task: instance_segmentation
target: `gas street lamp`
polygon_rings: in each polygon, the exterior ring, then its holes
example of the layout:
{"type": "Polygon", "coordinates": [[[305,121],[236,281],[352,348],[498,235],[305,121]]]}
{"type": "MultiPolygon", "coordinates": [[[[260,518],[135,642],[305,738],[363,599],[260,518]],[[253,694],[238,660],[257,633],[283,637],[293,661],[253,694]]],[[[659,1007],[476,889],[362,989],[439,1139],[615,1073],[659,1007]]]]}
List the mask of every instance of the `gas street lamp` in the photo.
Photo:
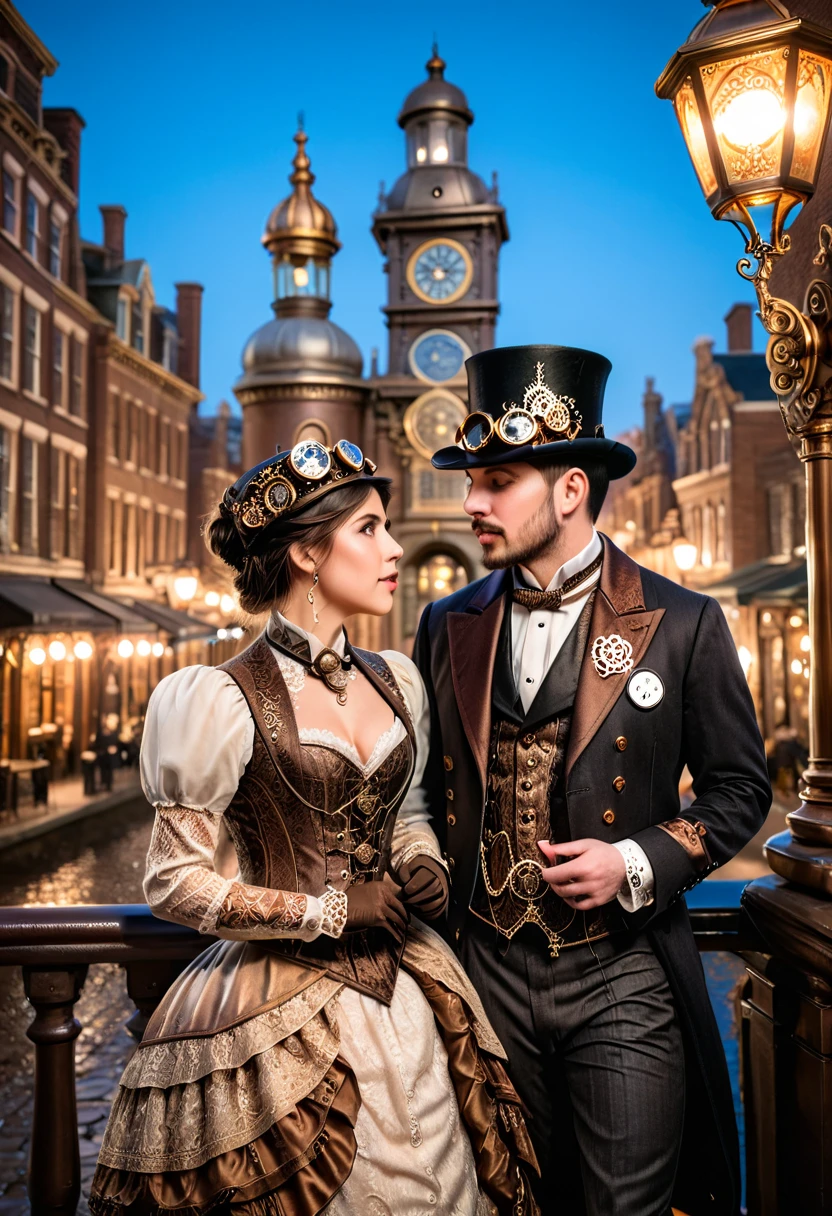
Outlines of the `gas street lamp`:
{"type": "MultiPolygon", "coordinates": [[[[814,663],[810,687],[810,758],[802,806],[788,817],[790,831],[773,838],[766,847],[769,864],[781,876],[832,895],[832,856],[816,846],[832,846],[832,570],[832,288],[822,279],[809,283],[803,311],[770,293],[769,282],[775,263],[790,249],[784,221],[792,210],[812,197],[829,129],[832,94],[832,31],[791,15],[781,0],[717,0],[670,61],[655,86],[658,97],[672,101],[702,189],[715,218],[731,220],[744,236],[746,255],[738,262],[738,272],[755,286],[761,320],[769,335],[766,357],[771,381],[789,437],[806,469],[809,620],[814,663]],[[757,225],[761,213],[769,219],[769,231],[757,225]]],[[[832,264],[832,226],[821,224],[816,266],[832,264]]]]}

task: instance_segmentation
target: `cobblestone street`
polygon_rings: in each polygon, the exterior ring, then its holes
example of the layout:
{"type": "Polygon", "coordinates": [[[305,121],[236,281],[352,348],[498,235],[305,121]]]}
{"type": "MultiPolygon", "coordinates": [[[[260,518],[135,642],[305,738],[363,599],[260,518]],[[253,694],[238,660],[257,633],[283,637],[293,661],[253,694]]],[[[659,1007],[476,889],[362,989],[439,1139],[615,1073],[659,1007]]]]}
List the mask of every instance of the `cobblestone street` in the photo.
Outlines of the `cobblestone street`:
{"type": "MultiPolygon", "coordinates": [[[[141,801],[115,812],[68,828],[4,854],[4,878],[0,896],[2,904],[141,903],[141,880],[151,824],[151,810],[141,801]]],[[[99,1144],[120,1074],[135,1045],[125,1026],[134,1009],[126,994],[124,972],[115,964],[92,964],[75,1012],[84,1029],[76,1042],[77,1086],[83,1197],[95,1168],[99,1144]]],[[[20,968],[0,968],[0,1014],[4,1031],[0,1044],[0,1216],[18,1216],[29,1211],[25,1183],[32,1112],[32,1045],[24,1034],[33,1013],[24,995],[20,968]]],[[[84,1197],[78,1211],[88,1213],[84,1197]]]]}

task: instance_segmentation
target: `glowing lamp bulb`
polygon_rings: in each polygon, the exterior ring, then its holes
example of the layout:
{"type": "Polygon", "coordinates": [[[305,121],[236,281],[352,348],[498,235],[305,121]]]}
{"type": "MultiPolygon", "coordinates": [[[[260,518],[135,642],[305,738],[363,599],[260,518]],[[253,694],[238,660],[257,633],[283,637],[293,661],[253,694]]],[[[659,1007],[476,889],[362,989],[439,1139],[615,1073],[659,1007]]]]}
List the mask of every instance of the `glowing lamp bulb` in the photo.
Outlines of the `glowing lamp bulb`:
{"type": "Polygon", "coordinates": [[[234,598],[227,594],[225,594],[221,597],[220,604],[221,611],[225,614],[230,614],[236,610],[236,604],[234,598]]]}
{"type": "Polygon", "coordinates": [[[192,576],[179,576],[174,581],[174,591],[177,598],[183,602],[187,602],[193,599],[196,594],[198,586],[198,581],[196,577],[192,576]]]}
{"type": "Polygon", "coordinates": [[[92,657],[93,651],[92,645],[87,640],[79,640],[74,644],[73,651],[76,657],[81,660],[86,660],[92,657]]]}
{"type": "Polygon", "coordinates": [[[416,159],[418,163],[424,163],[427,158],[427,150],[425,146],[420,146],[416,152],[416,159]]]}
{"type": "Polygon", "coordinates": [[[165,648],[163,644],[159,642],[153,644],[152,649],[152,653],[154,657],[158,658],[162,657],[165,652],[165,648]]]}
{"type": "Polygon", "coordinates": [[[221,599],[220,594],[215,591],[210,591],[205,594],[204,601],[207,607],[215,607],[219,605],[221,599]]]}
{"type": "Polygon", "coordinates": [[[791,663],[791,670],[793,674],[797,675],[801,675],[803,672],[803,664],[800,659],[796,658],[791,663]]]}
{"type": "Polygon", "coordinates": [[[151,645],[147,640],[143,639],[136,644],[136,651],[139,656],[146,657],[151,654],[151,645]]]}
{"type": "Polygon", "coordinates": [[[796,614],[791,616],[789,620],[789,624],[794,628],[799,628],[803,624],[803,620],[801,616],[796,614]]]}
{"type": "Polygon", "coordinates": [[[685,572],[692,570],[696,564],[698,554],[696,546],[690,542],[682,541],[673,546],[673,554],[676,565],[680,571],[685,572]]]}
{"type": "Polygon", "coordinates": [[[749,649],[745,646],[740,646],[738,649],[738,656],[744,675],[747,677],[753,657],[749,649]]]}
{"type": "Polygon", "coordinates": [[[800,641],[800,648],[804,653],[808,653],[811,648],[811,640],[809,634],[804,634],[800,641]]]}
{"type": "Polygon", "coordinates": [[[60,661],[66,658],[67,649],[64,643],[59,640],[55,640],[49,644],[48,650],[49,656],[53,661],[60,661]]]}
{"type": "Polygon", "coordinates": [[[309,275],[308,270],[304,267],[295,267],[293,271],[293,278],[295,286],[302,288],[308,286],[309,280],[309,275]]]}
{"type": "Polygon", "coordinates": [[[117,652],[120,657],[126,659],[131,657],[134,652],[134,648],[133,643],[128,639],[124,638],[119,641],[117,648],[117,652]]]}
{"type": "Polygon", "coordinates": [[[228,636],[228,630],[224,628],[219,628],[216,635],[218,640],[225,640],[228,636]]]}
{"type": "Polygon", "coordinates": [[[744,89],[734,95],[724,108],[714,119],[714,126],[718,134],[734,147],[740,149],[765,146],[780,133],[785,123],[785,110],[777,96],[766,86],[758,86],[744,89]]]}
{"type": "Polygon", "coordinates": [[[447,162],[449,155],[447,146],[443,144],[438,144],[433,151],[433,161],[441,163],[447,162]]]}
{"type": "Polygon", "coordinates": [[[29,659],[34,665],[39,666],[45,662],[46,656],[45,650],[41,647],[34,647],[29,652],[29,659]]]}

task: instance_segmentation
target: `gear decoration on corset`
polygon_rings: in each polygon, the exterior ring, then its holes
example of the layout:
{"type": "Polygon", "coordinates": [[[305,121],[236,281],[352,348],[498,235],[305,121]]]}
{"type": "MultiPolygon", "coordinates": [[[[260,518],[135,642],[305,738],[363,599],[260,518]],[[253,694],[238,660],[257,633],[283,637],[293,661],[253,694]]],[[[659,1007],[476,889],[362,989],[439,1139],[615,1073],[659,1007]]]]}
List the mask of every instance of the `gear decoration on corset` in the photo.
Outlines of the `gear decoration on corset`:
{"type": "Polygon", "coordinates": [[[618,634],[612,634],[607,637],[601,636],[596,638],[592,646],[591,656],[596,671],[603,680],[613,675],[626,674],[633,668],[632,645],[618,634]]]}

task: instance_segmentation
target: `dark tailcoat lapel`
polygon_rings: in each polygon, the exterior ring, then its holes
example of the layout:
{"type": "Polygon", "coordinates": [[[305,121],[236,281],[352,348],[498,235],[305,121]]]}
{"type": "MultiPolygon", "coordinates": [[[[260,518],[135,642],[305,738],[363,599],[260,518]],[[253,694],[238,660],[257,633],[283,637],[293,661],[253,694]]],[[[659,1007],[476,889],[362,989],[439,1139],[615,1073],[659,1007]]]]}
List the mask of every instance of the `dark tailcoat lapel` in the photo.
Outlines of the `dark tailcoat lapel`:
{"type": "Polygon", "coordinates": [[[505,589],[511,572],[497,571],[484,583],[479,593],[463,613],[448,613],[447,620],[450,665],[459,714],[467,739],[475,759],[483,790],[486,785],[487,760],[491,715],[491,689],[495,663],[505,607],[505,589]]]}
{"type": "Polygon", "coordinates": [[[626,686],[631,673],[641,662],[665,612],[664,608],[648,611],[645,607],[641,576],[638,565],[602,534],[604,557],[598,591],[595,597],[588,640],[580,672],[566,765],[567,778],[577,759],[595,735],[626,686]],[[629,672],[603,678],[596,670],[592,658],[593,642],[600,636],[608,637],[615,633],[632,645],[632,667],[629,672]]]}

